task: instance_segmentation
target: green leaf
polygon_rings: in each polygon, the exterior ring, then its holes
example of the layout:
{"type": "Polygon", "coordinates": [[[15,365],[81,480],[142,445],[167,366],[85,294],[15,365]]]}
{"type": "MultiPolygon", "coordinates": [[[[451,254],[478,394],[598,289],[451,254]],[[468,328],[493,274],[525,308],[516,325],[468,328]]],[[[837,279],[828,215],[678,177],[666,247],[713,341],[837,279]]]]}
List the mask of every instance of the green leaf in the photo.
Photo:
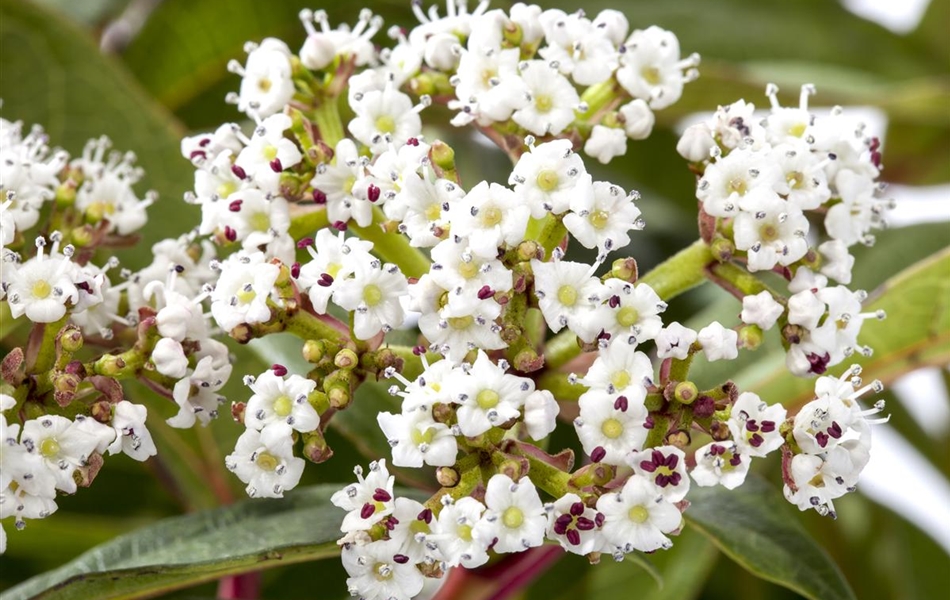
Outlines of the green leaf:
{"type": "MultiPolygon", "coordinates": [[[[884,321],[866,320],[858,341],[875,349],[871,358],[856,354],[848,359],[847,364],[861,364],[867,378],[881,379],[886,384],[914,369],[930,365],[945,365],[950,363],[950,307],[946,304],[950,298],[950,246],[936,254],[915,264],[886,282],[872,294],[872,300],[864,305],[866,311],[884,310],[888,316],[884,321]]],[[[788,408],[803,404],[812,397],[814,382],[810,379],[795,377],[785,368],[782,355],[769,360],[764,360],[740,373],[736,380],[742,387],[759,393],[768,400],[781,399],[788,408]]]]}
{"type": "Polygon", "coordinates": [[[264,500],[247,500],[227,507],[164,520],[117,538],[93,549],[62,567],[29,580],[3,593],[2,600],[24,600],[31,598],[66,600],[126,598],[178,589],[232,574],[335,556],[338,552],[335,540],[341,536],[339,528],[345,512],[329,504],[329,498],[340,486],[322,485],[290,492],[284,499],[264,500]]]}
{"type": "Polygon", "coordinates": [[[141,231],[143,243],[120,254],[124,266],[135,269],[149,263],[151,245],[160,239],[185,233],[198,221],[198,208],[182,202],[182,194],[192,186],[194,169],[180,154],[181,127],[147,95],[122,66],[111,58],[102,55],[88,34],[57,14],[20,0],[0,0],[0,71],[6,84],[3,90],[3,117],[9,120],[23,120],[27,128],[35,122],[43,125],[50,137],[50,145],[61,146],[75,155],[82,150],[87,139],[108,135],[118,150],[135,152],[147,175],[135,189],[141,194],[151,187],[160,193],[160,200],[149,209],[149,222],[141,231]]]}
{"type": "Polygon", "coordinates": [[[843,575],[827,554],[808,534],[792,515],[783,497],[764,480],[756,476],[750,476],[742,487],[730,491],[717,486],[710,488],[697,487],[690,492],[691,507],[684,514],[690,526],[694,527],[705,535],[735,562],[758,577],[786,587],[812,600],[846,600],[856,598],[843,575]]]}

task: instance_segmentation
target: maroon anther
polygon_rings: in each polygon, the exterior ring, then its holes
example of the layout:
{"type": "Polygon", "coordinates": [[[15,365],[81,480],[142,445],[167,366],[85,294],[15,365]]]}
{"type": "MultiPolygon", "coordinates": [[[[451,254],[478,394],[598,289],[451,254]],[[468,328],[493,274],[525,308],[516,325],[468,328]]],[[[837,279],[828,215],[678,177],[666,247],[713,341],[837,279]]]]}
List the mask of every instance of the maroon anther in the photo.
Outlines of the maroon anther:
{"type": "Polygon", "coordinates": [[[291,276],[295,279],[299,278],[301,267],[300,262],[294,262],[290,269],[291,276]]]}
{"type": "Polygon", "coordinates": [[[494,295],[494,291],[487,284],[478,291],[477,296],[480,300],[485,300],[492,297],[494,295]]]}
{"type": "Polygon", "coordinates": [[[757,448],[763,444],[765,440],[760,434],[756,433],[749,438],[749,442],[752,446],[757,448]]]}
{"type": "Polygon", "coordinates": [[[190,160],[194,161],[196,157],[200,158],[203,160],[207,158],[207,156],[205,152],[201,150],[195,150],[190,153],[189,158],[190,160]]]}
{"type": "Polygon", "coordinates": [[[620,304],[620,297],[616,295],[610,297],[608,303],[611,308],[615,308],[619,306],[620,304]]]}
{"type": "Polygon", "coordinates": [[[643,427],[646,429],[652,429],[656,425],[655,424],[652,417],[651,416],[647,416],[644,423],[643,427]]]}
{"type": "Polygon", "coordinates": [[[323,191],[318,189],[314,189],[312,195],[314,203],[321,205],[326,204],[327,200],[327,196],[323,191]]]}
{"type": "Polygon", "coordinates": [[[246,172],[243,168],[235,164],[231,168],[232,173],[239,179],[243,180],[247,178],[246,172]]]}
{"type": "Polygon", "coordinates": [[[361,518],[366,519],[372,516],[375,512],[375,506],[371,503],[365,503],[361,508],[360,514],[361,518]]]}
{"type": "Polygon", "coordinates": [[[575,529],[571,529],[566,532],[566,537],[569,543],[573,545],[579,545],[581,540],[579,532],[575,529]]]}
{"type": "Polygon", "coordinates": [[[840,426],[835,420],[828,429],[828,435],[835,439],[839,439],[843,434],[842,428],[840,426]]]}
{"type": "Polygon", "coordinates": [[[329,287],[334,283],[334,278],[327,273],[323,273],[318,280],[317,284],[322,287],[329,287]]]}
{"type": "Polygon", "coordinates": [[[576,523],[576,529],[583,531],[588,531],[593,529],[596,527],[595,522],[585,517],[578,517],[576,523]]]}
{"type": "Polygon", "coordinates": [[[713,415],[715,411],[715,402],[713,398],[702,394],[693,404],[693,413],[694,417],[703,418],[709,417],[713,415]]]}
{"type": "Polygon", "coordinates": [[[748,419],[746,422],[746,429],[751,432],[755,432],[759,430],[759,426],[757,424],[755,419],[748,419]]]}
{"type": "Polygon", "coordinates": [[[409,557],[405,555],[399,554],[397,554],[393,556],[393,561],[399,564],[407,564],[409,561],[409,557]]]}
{"type": "Polygon", "coordinates": [[[407,145],[414,146],[414,147],[419,145],[419,140],[414,137],[410,137],[406,142],[407,145]]]}
{"type": "Polygon", "coordinates": [[[719,445],[715,444],[710,447],[710,452],[713,456],[722,455],[726,452],[726,448],[719,445]]]}
{"type": "Polygon", "coordinates": [[[815,437],[817,442],[820,447],[825,448],[828,443],[829,437],[826,433],[822,432],[818,432],[815,437]]]}
{"type": "Polygon", "coordinates": [[[597,527],[602,527],[605,521],[605,516],[601,513],[598,512],[595,517],[595,521],[594,521],[597,527]]]}
{"type": "Polygon", "coordinates": [[[276,363],[271,366],[271,370],[279,377],[283,377],[288,373],[288,369],[284,366],[276,363]]]}
{"type": "Polygon", "coordinates": [[[296,243],[297,249],[301,249],[305,248],[314,244],[314,239],[310,237],[304,237],[296,243]]]}
{"type": "Polygon", "coordinates": [[[627,397],[622,395],[617,397],[614,403],[614,408],[623,412],[626,412],[628,408],[628,401],[627,397]]]}
{"type": "Polygon", "coordinates": [[[339,231],[346,231],[347,227],[347,226],[346,222],[342,221],[335,221],[331,226],[339,231]]]}
{"type": "Polygon", "coordinates": [[[391,516],[382,522],[388,531],[393,531],[399,523],[398,519],[391,516]]]}
{"type": "Polygon", "coordinates": [[[776,424],[772,421],[763,421],[760,425],[760,431],[764,433],[769,433],[775,431],[776,424]]]}
{"type": "Polygon", "coordinates": [[[417,520],[422,521],[426,523],[431,523],[433,516],[432,510],[427,508],[421,511],[417,517],[417,520]]]}
{"type": "Polygon", "coordinates": [[[370,202],[376,202],[379,200],[381,193],[381,189],[377,186],[373,184],[369,184],[367,191],[367,197],[370,202]]]}
{"type": "Polygon", "coordinates": [[[570,510],[570,514],[574,516],[578,516],[583,515],[585,509],[585,505],[581,502],[576,502],[571,505],[570,510]]]}
{"type": "Polygon", "coordinates": [[[283,171],[282,163],[278,157],[269,162],[270,167],[274,172],[279,173],[283,171]]]}
{"type": "Polygon", "coordinates": [[[211,137],[207,137],[198,142],[199,147],[206,147],[211,141],[211,137]]]}
{"type": "Polygon", "coordinates": [[[827,369],[831,358],[829,353],[826,353],[822,356],[812,353],[805,356],[811,365],[809,371],[817,375],[822,375],[827,369]]]}
{"type": "Polygon", "coordinates": [[[237,239],[237,233],[234,229],[229,226],[225,226],[224,231],[224,236],[228,241],[233,242],[237,239]]]}
{"type": "Polygon", "coordinates": [[[613,335],[603,330],[598,334],[597,339],[600,340],[610,340],[612,336],[613,335]]]}
{"type": "Polygon", "coordinates": [[[387,502],[391,500],[392,496],[385,490],[381,488],[377,488],[374,493],[373,499],[378,502],[387,502]]]}
{"type": "Polygon", "coordinates": [[[417,345],[412,348],[413,355],[420,356],[425,354],[427,350],[425,346],[423,345],[417,345]]]}
{"type": "Polygon", "coordinates": [[[599,462],[603,460],[606,456],[606,451],[603,447],[597,446],[591,453],[590,457],[593,462],[599,462]]]}
{"type": "Polygon", "coordinates": [[[730,465],[734,466],[732,467],[738,466],[741,462],[741,456],[737,454],[734,454],[732,458],[729,461],[730,465]]]}
{"type": "Polygon", "coordinates": [[[240,212],[243,202],[242,200],[235,200],[230,202],[228,207],[230,212],[240,212]]]}
{"type": "Polygon", "coordinates": [[[78,283],[77,284],[76,282],[75,287],[87,293],[92,293],[92,289],[88,282],[84,281],[78,283]]]}

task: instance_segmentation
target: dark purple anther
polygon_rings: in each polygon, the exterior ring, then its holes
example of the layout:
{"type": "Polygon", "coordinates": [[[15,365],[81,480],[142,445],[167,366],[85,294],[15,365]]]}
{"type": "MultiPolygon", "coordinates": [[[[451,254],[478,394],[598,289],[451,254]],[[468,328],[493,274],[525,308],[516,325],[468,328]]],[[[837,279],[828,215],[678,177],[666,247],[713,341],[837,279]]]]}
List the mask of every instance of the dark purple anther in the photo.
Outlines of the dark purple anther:
{"type": "Polygon", "coordinates": [[[590,456],[593,462],[600,462],[605,458],[606,454],[606,450],[602,447],[598,446],[592,452],[590,456]]]}
{"type": "Polygon", "coordinates": [[[232,228],[228,226],[225,226],[224,231],[224,236],[228,241],[233,242],[237,239],[237,232],[232,228]]]}
{"type": "Polygon", "coordinates": [[[570,510],[570,514],[574,516],[579,516],[584,513],[585,507],[582,502],[576,502],[571,505],[570,510]]]}
{"type": "Polygon", "coordinates": [[[347,225],[345,221],[335,221],[331,226],[339,231],[344,231],[347,229],[347,225]]]}
{"type": "Polygon", "coordinates": [[[494,295],[494,291],[487,284],[478,291],[477,296],[480,300],[485,300],[492,297],[494,295]]]}
{"type": "Polygon", "coordinates": [[[373,184],[369,184],[367,191],[367,197],[370,202],[376,202],[379,200],[381,193],[381,189],[377,186],[373,184]]]}
{"type": "Polygon", "coordinates": [[[817,354],[812,353],[805,356],[811,365],[809,371],[817,375],[821,375],[826,371],[831,358],[829,353],[826,353],[822,356],[818,356],[817,354]]]}
{"type": "Polygon", "coordinates": [[[391,500],[392,496],[385,490],[381,488],[377,488],[373,496],[373,500],[380,502],[387,502],[391,500]]]}
{"type": "Polygon", "coordinates": [[[828,435],[835,439],[839,439],[843,434],[842,428],[840,426],[835,420],[828,429],[828,435]]]}
{"type": "Polygon", "coordinates": [[[433,516],[431,509],[426,508],[417,516],[417,520],[422,521],[426,523],[431,523],[433,516]]]}
{"type": "Polygon", "coordinates": [[[274,172],[279,173],[283,171],[282,163],[278,157],[269,162],[270,167],[274,172]]]}
{"type": "Polygon", "coordinates": [[[239,199],[229,202],[229,211],[234,212],[240,212],[243,202],[243,201],[239,199]]]}
{"type": "Polygon", "coordinates": [[[622,395],[617,397],[614,403],[614,408],[623,412],[626,412],[629,406],[627,397],[622,395]]]}
{"type": "Polygon", "coordinates": [[[827,446],[829,440],[829,436],[823,432],[818,432],[815,437],[817,442],[819,446],[823,448],[827,446]]]}
{"type": "Polygon", "coordinates": [[[579,532],[575,529],[571,529],[567,531],[566,535],[568,542],[574,545],[579,545],[581,540],[579,532]]]}
{"type": "Polygon", "coordinates": [[[409,557],[405,555],[399,554],[397,554],[393,556],[393,561],[399,564],[407,564],[409,561],[409,557]]]}
{"type": "Polygon", "coordinates": [[[406,144],[412,146],[417,147],[419,144],[419,140],[414,137],[410,137],[406,142],[406,144]]]}
{"type": "Polygon", "coordinates": [[[243,180],[247,178],[245,170],[241,167],[235,164],[231,168],[232,173],[239,179],[243,180]]]}
{"type": "Polygon", "coordinates": [[[298,241],[296,245],[298,249],[302,249],[314,244],[314,239],[310,237],[305,237],[298,241]]]}
{"type": "Polygon", "coordinates": [[[775,431],[776,424],[772,421],[763,421],[760,426],[760,431],[764,433],[769,433],[775,431]]]}
{"type": "Polygon", "coordinates": [[[296,279],[299,278],[301,266],[299,262],[294,262],[290,269],[292,278],[296,279]]]}
{"type": "Polygon", "coordinates": [[[276,363],[271,366],[271,370],[279,377],[283,377],[288,373],[288,369],[284,366],[276,363]]]}
{"type": "Polygon", "coordinates": [[[326,194],[322,191],[318,189],[314,189],[312,195],[313,199],[316,204],[321,205],[326,204],[327,200],[326,194]]]}
{"type": "Polygon", "coordinates": [[[596,527],[595,522],[585,517],[578,517],[576,524],[576,528],[582,531],[588,531],[593,529],[596,527]]]}
{"type": "Polygon", "coordinates": [[[619,306],[620,304],[620,297],[615,295],[610,297],[608,303],[611,308],[615,308],[619,306]]]}
{"type": "Polygon", "coordinates": [[[332,276],[327,273],[323,273],[318,280],[317,284],[322,287],[329,287],[333,284],[334,280],[332,276]]]}
{"type": "Polygon", "coordinates": [[[373,504],[369,503],[365,503],[362,507],[360,513],[361,518],[367,519],[372,516],[375,512],[375,508],[373,504]]]}

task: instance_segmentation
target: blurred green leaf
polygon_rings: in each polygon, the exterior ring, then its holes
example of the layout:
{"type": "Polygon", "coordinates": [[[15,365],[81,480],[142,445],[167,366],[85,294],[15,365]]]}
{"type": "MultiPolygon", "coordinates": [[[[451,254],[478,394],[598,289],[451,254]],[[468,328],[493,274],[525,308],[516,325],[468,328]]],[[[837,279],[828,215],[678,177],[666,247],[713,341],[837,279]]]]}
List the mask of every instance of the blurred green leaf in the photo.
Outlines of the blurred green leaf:
{"type": "Polygon", "coordinates": [[[854,594],[838,568],[823,549],[814,542],[790,512],[787,504],[779,492],[758,476],[749,476],[743,486],[732,491],[719,487],[708,488],[697,487],[690,491],[691,506],[684,515],[689,525],[696,528],[711,540],[728,556],[753,574],[786,587],[812,600],[855,599],[854,594]]]}
{"type": "Polygon", "coordinates": [[[81,151],[87,139],[107,134],[119,150],[136,152],[147,176],[137,187],[140,194],[150,187],[158,191],[161,199],[149,209],[149,222],[141,232],[143,243],[120,254],[124,266],[134,268],[143,266],[151,259],[150,246],[158,240],[186,232],[197,221],[198,209],[181,201],[183,192],[191,188],[194,169],[179,153],[181,129],[165,110],[154,102],[119,63],[100,54],[94,42],[87,33],[56,14],[21,0],[0,0],[0,70],[3,74],[3,116],[10,120],[23,120],[26,126],[37,122],[45,127],[52,145],[60,145],[75,155],[81,151]]]}
{"type": "Polygon", "coordinates": [[[340,535],[339,527],[345,512],[329,504],[329,497],[340,488],[333,484],[291,491],[285,499],[263,500],[247,500],[227,507],[164,520],[122,536],[93,549],[60,568],[32,579],[4,593],[3,600],[24,600],[28,598],[66,599],[89,599],[127,598],[181,588],[227,575],[334,556],[338,551],[335,541],[340,535]]]}

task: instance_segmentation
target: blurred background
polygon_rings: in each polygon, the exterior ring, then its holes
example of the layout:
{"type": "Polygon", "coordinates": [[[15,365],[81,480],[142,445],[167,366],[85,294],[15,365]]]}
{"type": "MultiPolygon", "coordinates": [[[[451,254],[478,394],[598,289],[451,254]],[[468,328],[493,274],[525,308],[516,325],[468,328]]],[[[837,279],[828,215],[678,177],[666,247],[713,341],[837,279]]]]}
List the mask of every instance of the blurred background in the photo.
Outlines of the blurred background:
{"type": "MultiPolygon", "coordinates": [[[[846,106],[882,137],[886,180],[899,204],[874,248],[858,248],[854,287],[871,291],[899,271],[950,245],[950,0],[796,0],[680,0],[674,3],[639,0],[551,0],[541,5],[572,11],[581,5],[591,18],[604,7],[624,10],[633,29],[656,24],[677,33],[683,53],[702,54],[701,79],[688,85],[680,102],[657,114],[657,127],[648,141],[630,143],[627,154],[606,167],[588,162],[595,177],[638,190],[647,227],[630,246],[643,271],[695,240],[695,180],[675,151],[676,133],[700,114],[742,98],[766,108],[765,83],[777,82],[785,105],[796,104],[800,84],[813,82],[819,89],[811,104],[819,115],[833,105],[846,106]]],[[[3,119],[43,124],[54,143],[76,154],[90,136],[109,135],[119,149],[134,150],[148,175],[144,185],[156,189],[163,199],[153,208],[143,244],[123,256],[126,266],[142,266],[152,242],[192,227],[195,211],[179,199],[192,185],[193,169],[178,153],[180,136],[241,118],[223,99],[240,81],[225,69],[229,58],[243,59],[242,43],[275,35],[297,50],[306,36],[296,16],[301,7],[327,9],[332,24],[355,21],[362,2],[320,6],[311,0],[260,1],[252,0],[0,0],[0,93],[3,119]]],[[[887,371],[889,424],[876,427],[874,452],[859,492],[837,501],[837,522],[809,513],[794,515],[836,560],[859,598],[925,599],[943,597],[950,582],[950,386],[946,353],[889,365],[886,352],[877,366],[887,371]]],[[[201,431],[174,432],[163,425],[173,408],[150,400],[150,426],[160,447],[160,458],[143,465],[123,456],[111,457],[92,487],[59,501],[59,512],[16,533],[8,524],[9,547],[0,561],[0,590],[60,565],[99,543],[158,519],[243,498],[242,486],[222,466],[241,429],[225,417],[201,431]]],[[[646,598],[798,598],[794,593],[752,577],[698,535],[686,534],[671,552],[649,558],[674,586],[660,590],[648,574],[630,564],[587,566],[584,558],[566,557],[522,593],[524,598],[630,597],[631,589],[646,598]]],[[[327,437],[336,454],[329,463],[307,469],[302,483],[350,481],[353,465],[366,462],[359,450],[385,455],[373,413],[390,400],[370,389],[378,404],[363,402],[369,412],[342,413],[327,437]]],[[[318,580],[321,598],[345,597],[345,573],[333,559],[265,571],[261,598],[312,598],[318,580]]],[[[463,182],[506,181],[510,166],[502,152],[492,153],[467,132],[436,124],[426,136],[448,140],[457,151],[463,182]]],[[[674,301],[669,314],[683,323],[734,322],[739,303],[708,285],[674,301]]],[[[728,364],[729,372],[698,365],[710,383],[729,376],[755,390],[782,359],[773,347],[728,364]]],[[[259,371],[288,349],[279,340],[241,353],[229,392],[234,400],[246,400],[239,374],[259,371]]],[[[372,0],[367,5],[390,24],[415,25],[408,0],[372,0]]],[[[214,583],[167,595],[168,598],[213,598],[214,583]]],[[[950,296],[934,297],[925,320],[947,314],[950,296]]],[[[786,387],[771,385],[757,389],[767,401],[786,401],[786,387]]],[[[551,448],[571,446],[571,427],[560,427],[551,448]]],[[[778,484],[779,464],[772,460],[761,471],[778,484]]],[[[402,472],[401,482],[426,481],[426,474],[402,472]]],[[[447,124],[447,113],[427,109],[427,118],[447,124]]],[[[130,388],[129,393],[146,397],[146,390],[130,388]]]]}

